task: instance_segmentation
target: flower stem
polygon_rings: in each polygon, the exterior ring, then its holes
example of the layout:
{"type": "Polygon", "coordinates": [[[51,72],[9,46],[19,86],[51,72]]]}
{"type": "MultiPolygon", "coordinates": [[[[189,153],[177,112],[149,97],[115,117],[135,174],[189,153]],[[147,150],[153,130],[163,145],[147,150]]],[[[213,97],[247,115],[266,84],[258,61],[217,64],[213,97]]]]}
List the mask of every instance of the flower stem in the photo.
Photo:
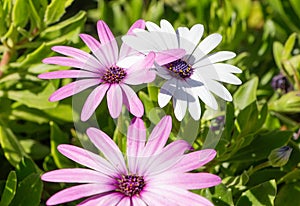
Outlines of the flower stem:
{"type": "Polygon", "coordinates": [[[248,175],[250,176],[257,171],[264,168],[271,166],[271,162],[269,161],[267,161],[262,163],[258,165],[257,165],[252,169],[249,170],[248,175]]]}
{"type": "Polygon", "coordinates": [[[0,64],[0,78],[1,78],[3,74],[3,70],[2,68],[6,66],[9,62],[11,57],[11,52],[7,50],[8,51],[5,51],[2,57],[0,64]]]}

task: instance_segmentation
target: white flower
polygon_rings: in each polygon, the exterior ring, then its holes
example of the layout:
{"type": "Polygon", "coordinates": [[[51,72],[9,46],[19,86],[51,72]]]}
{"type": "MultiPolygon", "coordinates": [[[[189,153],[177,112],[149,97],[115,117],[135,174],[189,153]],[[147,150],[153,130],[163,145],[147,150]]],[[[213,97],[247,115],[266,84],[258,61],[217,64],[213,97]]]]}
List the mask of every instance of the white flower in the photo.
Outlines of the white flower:
{"type": "Polygon", "coordinates": [[[231,65],[217,62],[224,61],[235,57],[235,53],[228,51],[222,51],[207,55],[223,40],[221,34],[212,34],[200,41],[203,34],[204,28],[202,24],[196,24],[190,30],[186,27],[180,27],[175,30],[171,24],[165,20],[161,20],[160,27],[152,22],[146,22],[147,31],[140,29],[135,29],[132,36],[127,35],[122,38],[123,42],[142,53],[147,54],[152,51],[157,52],[170,49],[182,49],[186,52],[184,56],[174,61],[162,64],[157,61],[156,67],[158,75],[167,80],[161,88],[158,97],[158,102],[160,107],[166,106],[173,96],[173,105],[176,118],[181,121],[185,115],[187,108],[193,119],[199,120],[201,115],[201,109],[198,97],[207,105],[214,110],[218,110],[218,105],[216,100],[212,93],[227,101],[232,101],[232,97],[229,92],[220,82],[228,83],[238,85],[242,82],[232,73],[241,73],[240,69],[231,65]]]}

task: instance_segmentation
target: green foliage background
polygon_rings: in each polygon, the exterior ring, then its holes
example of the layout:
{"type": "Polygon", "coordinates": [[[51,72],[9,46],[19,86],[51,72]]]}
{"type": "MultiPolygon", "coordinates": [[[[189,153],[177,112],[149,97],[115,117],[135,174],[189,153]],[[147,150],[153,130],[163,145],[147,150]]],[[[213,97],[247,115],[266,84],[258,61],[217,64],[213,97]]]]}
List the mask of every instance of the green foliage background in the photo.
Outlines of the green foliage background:
{"type": "MultiPolygon", "coordinates": [[[[80,146],[86,139],[83,133],[75,131],[74,122],[78,122],[79,109],[72,110],[72,98],[52,103],[47,98],[59,87],[66,84],[72,80],[59,80],[43,81],[37,78],[38,74],[48,71],[66,69],[66,67],[41,64],[43,58],[54,55],[50,48],[55,45],[68,45],[88,51],[87,47],[79,40],[78,33],[87,33],[96,35],[96,21],[100,19],[105,20],[116,36],[124,34],[135,20],[142,18],[156,23],[165,18],[175,26],[191,26],[197,23],[203,24],[205,28],[205,35],[216,32],[222,34],[223,40],[217,50],[231,50],[238,54],[230,63],[242,69],[243,73],[238,75],[243,82],[241,86],[226,85],[233,95],[234,101],[227,104],[226,112],[218,114],[226,116],[226,121],[216,148],[219,156],[203,170],[219,175],[223,179],[223,183],[216,187],[194,192],[207,197],[217,206],[236,205],[279,205],[298,205],[300,201],[300,142],[299,138],[300,114],[300,50],[299,45],[300,23],[300,0],[263,0],[259,1],[243,0],[163,0],[152,1],[146,0],[114,0],[110,1],[76,0],[0,0],[0,53],[1,57],[0,80],[0,206],[13,205],[44,205],[48,197],[67,185],[43,183],[39,178],[42,173],[53,169],[78,166],[58,153],[56,146],[64,142],[80,146]],[[293,148],[289,161],[281,167],[273,167],[269,164],[268,157],[272,150],[286,145],[293,148]],[[286,92],[280,90],[274,91],[271,86],[272,78],[279,73],[283,74],[293,86],[293,91],[286,92]]],[[[113,137],[123,150],[125,138],[120,134],[111,118],[102,118],[109,116],[104,101],[97,112],[100,128],[113,137]]],[[[157,117],[149,118],[152,109],[157,106],[157,88],[149,87],[138,92],[146,108],[145,120],[149,123],[157,121],[157,117]]],[[[208,131],[216,116],[204,114],[196,140],[193,146],[197,149],[201,149],[208,131]]],[[[175,137],[180,124],[174,119],[171,139],[175,137]]],[[[127,126],[129,122],[118,120],[118,128],[127,126]]],[[[171,105],[167,106],[165,113],[172,114],[171,105]]]]}

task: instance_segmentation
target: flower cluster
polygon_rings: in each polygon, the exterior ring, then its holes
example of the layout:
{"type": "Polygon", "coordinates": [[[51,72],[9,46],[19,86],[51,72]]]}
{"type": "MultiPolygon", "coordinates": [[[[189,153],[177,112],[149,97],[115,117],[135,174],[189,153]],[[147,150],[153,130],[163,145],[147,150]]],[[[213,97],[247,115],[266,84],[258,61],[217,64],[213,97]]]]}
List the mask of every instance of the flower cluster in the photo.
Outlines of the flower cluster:
{"type": "Polygon", "coordinates": [[[79,205],[174,205],[213,205],[210,201],[187,190],[206,188],[221,183],[221,179],[215,174],[192,172],[213,159],[217,153],[212,149],[208,149],[191,152],[191,145],[182,139],[167,144],[172,126],[172,120],[170,116],[163,117],[147,139],[144,123],[140,118],[144,113],[143,104],[131,86],[153,82],[157,75],[166,80],[160,89],[158,97],[158,105],[164,108],[173,97],[174,116],[180,121],[184,118],[187,110],[195,121],[201,118],[201,108],[199,98],[208,106],[213,109],[218,109],[218,105],[214,94],[228,101],[232,101],[232,96],[220,82],[240,85],[241,81],[233,74],[242,72],[237,67],[220,62],[233,58],[235,54],[226,50],[209,54],[221,41],[222,37],[218,34],[213,34],[200,41],[204,30],[203,26],[198,24],[189,29],[185,27],[180,27],[175,30],[168,21],[162,19],[160,26],[143,20],[138,20],[131,27],[126,35],[122,37],[122,43],[119,49],[117,41],[106,23],[98,20],[97,27],[99,41],[88,34],[81,34],[80,37],[91,51],[91,54],[78,49],[66,46],[54,46],[52,50],[66,56],[56,56],[43,59],[44,63],[66,66],[76,68],[71,70],[61,70],[40,74],[39,78],[46,79],[76,78],[76,80],[60,88],[50,96],[49,101],[58,101],[71,96],[92,87],[92,91],[88,96],[83,106],[81,114],[81,120],[86,121],[90,118],[106,95],[108,109],[112,118],[120,117],[123,104],[131,114],[135,116],[129,126],[127,134],[127,149],[125,159],[119,148],[110,137],[100,130],[92,127],[87,129],[87,134],[90,140],[103,155],[101,156],[87,150],[71,145],[61,145],[57,148],[63,155],[87,168],[62,169],[48,172],[42,175],[42,180],[51,182],[82,183],[79,185],[70,187],[55,194],[47,201],[47,205],[55,205],[85,198],[79,205]]]}

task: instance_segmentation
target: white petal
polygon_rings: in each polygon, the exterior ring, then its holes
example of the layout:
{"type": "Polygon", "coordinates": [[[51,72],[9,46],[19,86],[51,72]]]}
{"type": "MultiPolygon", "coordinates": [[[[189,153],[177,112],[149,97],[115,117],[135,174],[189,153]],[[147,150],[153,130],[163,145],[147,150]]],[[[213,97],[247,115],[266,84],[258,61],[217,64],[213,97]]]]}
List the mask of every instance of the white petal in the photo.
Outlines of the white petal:
{"type": "Polygon", "coordinates": [[[183,87],[180,87],[175,91],[173,101],[174,106],[173,104],[175,116],[180,122],[182,120],[186,112],[187,106],[187,94],[184,88],[183,87]]]}
{"type": "Polygon", "coordinates": [[[211,91],[223,99],[227,101],[232,101],[232,97],[229,91],[221,84],[220,83],[213,80],[208,80],[207,79],[206,84],[210,91],[211,91]]]}
{"type": "Polygon", "coordinates": [[[161,108],[162,108],[168,104],[177,88],[176,81],[175,79],[170,79],[169,81],[165,82],[161,88],[159,93],[158,96],[158,103],[161,108]]]}
{"type": "Polygon", "coordinates": [[[201,108],[200,103],[198,97],[198,96],[193,93],[192,89],[189,88],[187,91],[188,95],[187,94],[188,100],[188,110],[191,116],[194,120],[199,120],[201,115],[201,108]]]}
{"type": "Polygon", "coordinates": [[[196,62],[194,63],[196,64],[192,65],[194,67],[192,68],[197,68],[203,66],[211,64],[218,62],[220,62],[234,58],[237,55],[233,52],[227,51],[220,51],[204,57],[196,62]]]}

